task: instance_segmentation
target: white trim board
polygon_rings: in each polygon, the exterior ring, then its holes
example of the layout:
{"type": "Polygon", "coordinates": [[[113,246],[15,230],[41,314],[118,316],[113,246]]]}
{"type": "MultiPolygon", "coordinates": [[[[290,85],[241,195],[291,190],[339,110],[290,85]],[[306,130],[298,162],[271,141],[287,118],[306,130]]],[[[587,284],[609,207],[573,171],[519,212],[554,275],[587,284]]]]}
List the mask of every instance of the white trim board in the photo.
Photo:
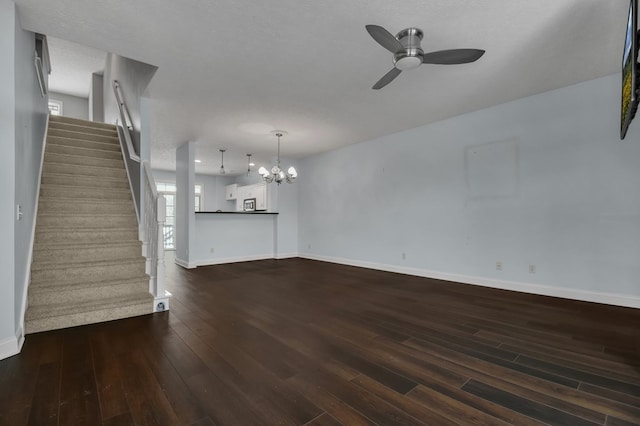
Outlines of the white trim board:
{"type": "Polygon", "coordinates": [[[274,259],[273,254],[265,254],[259,255],[243,256],[222,258],[204,259],[196,261],[192,263],[195,267],[202,266],[242,262],[250,261],[263,260],[274,259]]]}
{"type": "Polygon", "coordinates": [[[175,258],[175,263],[180,266],[188,269],[192,269],[201,266],[207,266],[232,263],[252,261],[274,259],[285,259],[298,257],[298,253],[288,253],[286,254],[282,254],[275,256],[271,254],[244,256],[221,258],[203,259],[196,261],[188,262],[181,259],[175,258]]]}
{"type": "Polygon", "coordinates": [[[609,293],[598,292],[580,289],[563,288],[530,283],[492,279],[484,277],[470,276],[423,269],[376,263],[351,259],[330,257],[306,253],[301,253],[298,257],[308,259],[384,271],[468,284],[476,285],[493,288],[568,299],[640,309],[640,297],[609,293]]]}
{"type": "MultiPolygon", "coordinates": [[[[39,208],[39,204],[43,167],[47,143],[47,138],[51,115],[49,113],[46,118],[42,147],[40,155],[40,164],[38,174],[35,203],[34,202],[33,221],[30,236],[29,249],[27,261],[24,286],[24,292],[21,306],[21,310],[19,322],[19,339],[25,340],[23,334],[26,311],[28,307],[28,292],[30,281],[31,266],[32,266],[35,237],[36,224],[39,208]]],[[[22,346],[22,342],[20,342],[18,346],[18,352],[22,346]]]]}
{"type": "Polygon", "coordinates": [[[21,328],[16,337],[11,337],[4,340],[0,342],[0,360],[19,354],[22,348],[24,341],[24,336],[21,328]]]}

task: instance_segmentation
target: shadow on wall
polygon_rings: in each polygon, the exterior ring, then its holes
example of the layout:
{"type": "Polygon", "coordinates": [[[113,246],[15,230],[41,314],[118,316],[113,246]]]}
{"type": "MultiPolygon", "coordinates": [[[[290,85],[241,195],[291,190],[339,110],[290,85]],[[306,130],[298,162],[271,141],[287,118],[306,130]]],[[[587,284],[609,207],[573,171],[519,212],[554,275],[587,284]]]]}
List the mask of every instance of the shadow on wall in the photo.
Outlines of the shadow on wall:
{"type": "Polygon", "coordinates": [[[104,121],[107,123],[114,123],[119,120],[119,114],[112,85],[113,80],[117,80],[120,85],[124,99],[123,99],[129,111],[134,129],[132,133],[133,145],[138,154],[140,151],[140,131],[141,127],[140,110],[141,98],[154,75],[157,71],[158,67],[117,55],[118,54],[108,53],[106,61],[103,82],[104,106],[104,121]]]}

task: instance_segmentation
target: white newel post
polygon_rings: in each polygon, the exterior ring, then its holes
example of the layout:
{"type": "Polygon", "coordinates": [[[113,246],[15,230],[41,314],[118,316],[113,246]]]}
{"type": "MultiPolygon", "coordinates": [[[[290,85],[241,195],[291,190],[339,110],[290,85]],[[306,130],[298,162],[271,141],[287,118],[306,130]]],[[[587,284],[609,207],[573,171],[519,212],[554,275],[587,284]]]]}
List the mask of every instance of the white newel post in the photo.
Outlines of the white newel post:
{"type": "Polygon", "coordinates": [[[170,293],[166,290],[165,281],[164,245],[164,236],[163,232],[165,220],[166,208],[166,202],[164,196],[159,195],[157,199],[157,233],[156,276],[156,290],[154,308],[154,312],[163,311],[159,308],[158,304],[163,302],[164,310],[168,310],[170,293]]]}

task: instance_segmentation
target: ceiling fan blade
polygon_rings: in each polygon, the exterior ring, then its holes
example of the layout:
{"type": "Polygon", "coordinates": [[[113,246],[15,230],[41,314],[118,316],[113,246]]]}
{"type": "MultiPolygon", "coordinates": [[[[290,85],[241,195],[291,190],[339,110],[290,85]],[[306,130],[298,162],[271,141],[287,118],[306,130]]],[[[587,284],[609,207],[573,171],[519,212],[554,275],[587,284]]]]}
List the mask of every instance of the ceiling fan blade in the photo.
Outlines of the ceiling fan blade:
{"type": "Polygon", "coordinates": [[[379,80],[372,88],[372,89],[377,90],[381,89],[387,85],[397,77],[402,71],[394,67],[393,69],[392,69],[379,80]]]}
{"type": "Polygon", "coordinates": [[[401,43],[390,33],[384,28],[380,26],[376,25],[366,25],[367,30],[373,39],[386,49],[393,53],[397,53],[405,50],[401,43]]]}
{"type": "Polygon", "coordinates": [[[427,53],[423,55],[423,63],[432,64],[439,64],[448,65],[468,63],[478,60],[485,52],[484,50],[476,49],[452,49],[450,50],[445,50],[427,53]]]}

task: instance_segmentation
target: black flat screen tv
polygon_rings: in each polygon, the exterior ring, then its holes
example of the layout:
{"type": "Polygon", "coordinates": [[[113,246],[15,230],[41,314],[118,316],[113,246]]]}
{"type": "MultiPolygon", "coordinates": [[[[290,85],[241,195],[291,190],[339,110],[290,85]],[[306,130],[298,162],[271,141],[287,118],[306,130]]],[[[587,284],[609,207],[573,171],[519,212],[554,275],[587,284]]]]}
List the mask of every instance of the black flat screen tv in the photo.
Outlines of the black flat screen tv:
{"type": "Polygon", "coordinates": [[[629,125],[636,113],[638,107],[637,76],[638,43],[637,26],[637,10],[638,4],[637,0],[630,0],[629,10],[624,47],[622,63],[621,123],[620,134],[621,139],[625,138],[629,125]]]}

